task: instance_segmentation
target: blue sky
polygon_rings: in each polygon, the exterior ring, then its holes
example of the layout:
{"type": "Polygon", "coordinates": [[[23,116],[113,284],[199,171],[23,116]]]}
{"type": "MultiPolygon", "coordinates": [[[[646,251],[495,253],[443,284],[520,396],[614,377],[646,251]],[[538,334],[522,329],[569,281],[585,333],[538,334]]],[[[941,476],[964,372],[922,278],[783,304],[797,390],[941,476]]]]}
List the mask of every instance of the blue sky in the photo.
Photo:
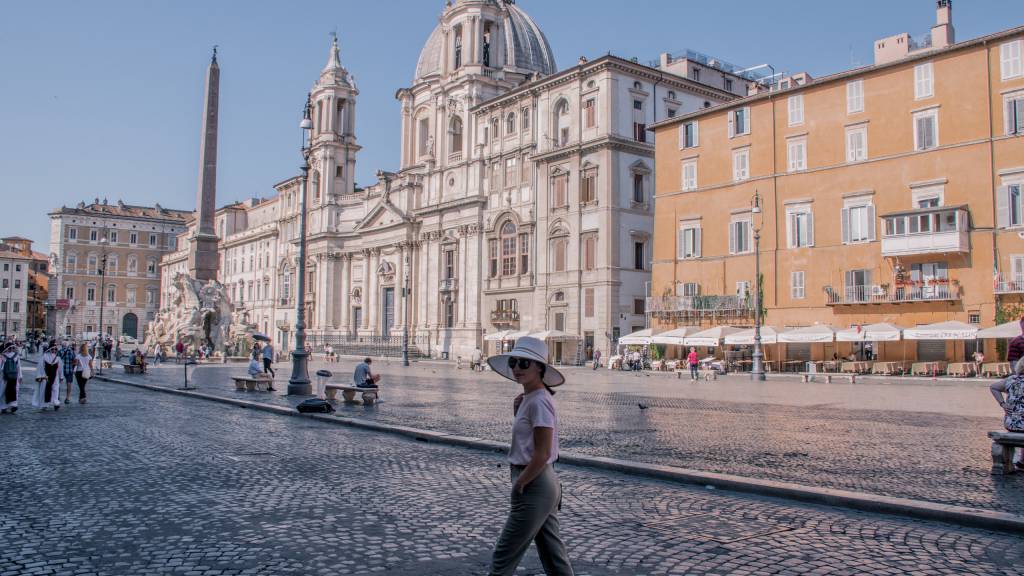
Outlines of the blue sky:
{"type": "MultiPolygon", "coordinates": [[[[263,0],[208,0],[14,1],[4,2],[0,24],[0,198],[0,235],[21,235],[35,240],[37,251],[48,252],[49,210],[97,198],[186,209],[194,209],[204,74],[212,44],[219,44],[222,70],[218,204],[272,193],[272,185],[298,172],[300,135],[297,126],[305,96],[326,61],[331,32],[338,31],[343,63],[355,76],[361,93],[357,109],[357,137],[363,149],[358,158],[357,182],[371,184],[377,168],[397,169],[400,113],[394,92],[410,84],[420,49],[436,24],[444,0],[308,0],[301,3],[263,0]]],[[[573,65],[581,54],[593,58],[608,52],[648,62],[663,52],[691,48],[742,66],[770,62],[777,70],[806,71],[817,76],[871,63],[873,40],[899,32],[924,33],[934,24],[934,0],[781,0],[774,2],[746,0],[521,0],[517,3],[536,20],[551,44],[560,69],[573,65]]],[[[1020,0],[958,0],[953,9],[959,41],[1024,24],[1024,3],[1020,0]]]]}

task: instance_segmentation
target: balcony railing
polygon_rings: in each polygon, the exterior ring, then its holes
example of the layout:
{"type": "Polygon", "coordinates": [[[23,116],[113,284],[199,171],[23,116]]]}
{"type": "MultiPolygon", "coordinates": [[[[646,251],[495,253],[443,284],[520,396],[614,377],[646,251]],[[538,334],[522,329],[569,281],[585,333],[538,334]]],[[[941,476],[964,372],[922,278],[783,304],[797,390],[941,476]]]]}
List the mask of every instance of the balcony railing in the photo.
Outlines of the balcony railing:
{"type": "Polygon", "coordinates": [[[958,253],[970,251],[969,232],[969,216],[967,210],[962,207],[934,207],[895,213],[883,216],[885,230],[882,240],[881,251],[883,256],[901,256],[938,253],[958,253]]]}
{"type": "Polygon", "coordinates": [[[491,319],[492,323],[513,323],[519,321],[519,315],[517,310],[502,310],[500,309],[491,311],[491,319]]]}
{"type": "Polygon", "coordinates": [[[458,152],[453,152],[448,155],[448,163],[451,164],[457,163],[462,161],[463,157],[463,153],[460,151],[456,151],[458,152]]]}
{"type": "Polygon", "coordinates": [[[673,296],[651,297],[647,298],[646,309],[650,313],[691,312],[744,312],[753,310],[752,298],[746,296],[726,295],[707,295],[703,296],[673,296]]]}
{"type": "Polygon", "coordinates": [[[827,305],[894,304],[943,301],[957,301],[961,299],[960,286],[957,280],[943,281],[939,280],[928,283],[909,283],[905,285],[894,287],[887,285],[880,285],[848,286],[834,290],[831,286],[824,287],[827,305]]]}
{"type": "Polygon", "coordinates": [[[439,282],[439,290],[442,292],[448,292],[457,290],[458,286],[458,280],[455,278],[450,278],[446,279],[441,279],[439,282]]]}
{"type": "Polygon", "coordinates": [[[1005,294],[1024,293],[1024,275],[1019,275],[1009,276],[999,275],[996,280],[995,287],[995,294],[1005,294]]]}

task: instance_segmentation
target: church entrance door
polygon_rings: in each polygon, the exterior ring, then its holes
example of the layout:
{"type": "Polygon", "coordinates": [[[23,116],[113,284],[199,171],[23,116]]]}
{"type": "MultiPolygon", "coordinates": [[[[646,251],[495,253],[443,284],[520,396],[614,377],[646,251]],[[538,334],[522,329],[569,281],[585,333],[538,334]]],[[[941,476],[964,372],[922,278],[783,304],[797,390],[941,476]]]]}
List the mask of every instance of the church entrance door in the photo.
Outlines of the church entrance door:
{"type": "Polygon", "coordinates": [[[122,320],[122,327],[121,331],[122,335],[129,336],[133,338],[137,338],[138,322],[137,316],[133,313],[126,313],[122,320]]]}
{"type": "Polygon", "coordinates": [[[394,293],[395,291],[393,287],[387,287],[382,289],[382,310],[381,319],[382,317],[381,334],[386,337],[390,336],[390,332],[394,325],[395,298],[394,293]]]}

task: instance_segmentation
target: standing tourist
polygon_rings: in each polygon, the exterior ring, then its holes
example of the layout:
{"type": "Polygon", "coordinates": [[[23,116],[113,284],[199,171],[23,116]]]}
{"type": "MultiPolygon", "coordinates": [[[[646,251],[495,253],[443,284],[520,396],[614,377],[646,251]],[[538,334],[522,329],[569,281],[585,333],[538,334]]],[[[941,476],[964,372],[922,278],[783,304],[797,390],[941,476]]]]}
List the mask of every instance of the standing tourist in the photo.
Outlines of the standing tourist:
{"type": "MultiPolygon", "coordinates": [[[[272,367],[274,349],[269,341],[263,344],[262,353],[264,373],[268,373],[271,375],[271,379],[276,378],[276,374],[272,367]]],[[[275,391],[271,383],[269,387],[269,391],[275,391]]]]}
{"type": "Polygon", "coordinates": [[[42,356],[41,361],[43,369],[42,379],[37,378],[37,387],[32,402],[33,407],[43,409],[52,406],[55,411],[59,410],[60,406],[59,394],[61,385],[64,381],[64,367],[55,342],[50,342],[42,356]]]}
{"type": "Polygon", "coordinates": [[[180,340],[175,344],[176,359],[176,363],[180,363],[182,359],[184,352],[184,344],[180,340]]]}
{"type": "Polygon", "coordinates": [[[74,376],[79,390],[79,403],[84,404],[87,402],[86,397],[86,385],[88,381],[92,377],[93,365],[93,356],[89,353],[89,348],[87,344],[82,344],[75,360],[74,376]]]}
{"type": "Polygon", "coordinates": [[[73,346],[70,341],[64,339],[58,353],[62,363],[63,376],[62,380],[66,382],[67,388],[64,401],[65,405],[70,402],[71,392],[71,385],[74,380],[74,373],[76,365],[76,354],[73,346]]]}
{"type": "Polygon", "coordinates": [[[1011,371],[1013,371],[1015,363],[1023,357],[1024,357],[1024,316],[1020,320],[1020,325],[1022,330],[1022,334],[1017,336],[1010,341],[1007,352],[1007,362],[1009,362],[1011,366],[1011,371]]]}
{"type": "Polygon", "coordinates": [[[3,393],[0,397],[0,413],[16,413],[18,408],[18,395],[23,376],[21,364],[21,358],[17,350],[17,346],[13,342],[6,344],[2,356],[2,379],[3,393]]]}
{"type": "Polygon", "coordinates": [[[698,380],[699,372],[699,360],[698,355],[694,347],[691,347],[689,353],[687,357],[687,361],[689,366],[690,371],[691,381],[695,381],[698,380]]]}
{"type": "Polygon", "coordinates": [[[558,457],[558,420],[553,388],[564,383],[563,375],[547,364],[548,350],[545,342],[531,337],[524,337],[517,340],[512,352],[487,359],[494,372],[520,384],[524,391],[513,401],[515,418],[509,455],[512,485],[510,513],[494,549],[490,576],[511,576],[532,542],[536,543],[540,559],[548,576],[572,576],[573,572],[560,532],[557,515],[561,502],[561,485],[552,465],[558,457]]]}

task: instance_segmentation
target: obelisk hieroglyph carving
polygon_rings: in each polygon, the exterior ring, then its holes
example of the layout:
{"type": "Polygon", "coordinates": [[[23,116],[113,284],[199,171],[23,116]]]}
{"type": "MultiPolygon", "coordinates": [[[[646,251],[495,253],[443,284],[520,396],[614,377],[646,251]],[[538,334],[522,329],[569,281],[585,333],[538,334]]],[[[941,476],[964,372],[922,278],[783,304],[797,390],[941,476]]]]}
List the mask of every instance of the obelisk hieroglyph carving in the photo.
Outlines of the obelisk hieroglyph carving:
{"type": "Polygon", "coordinates": [[[216,279],[219,262],[217,251],[218,240],[215,228],[217,148],[218,128],[219,70],[216,45],[207,71],[203,121],[196,211],[197,221],[189,255],[189,273],[192,278],[204,282],[216,279]]]}

